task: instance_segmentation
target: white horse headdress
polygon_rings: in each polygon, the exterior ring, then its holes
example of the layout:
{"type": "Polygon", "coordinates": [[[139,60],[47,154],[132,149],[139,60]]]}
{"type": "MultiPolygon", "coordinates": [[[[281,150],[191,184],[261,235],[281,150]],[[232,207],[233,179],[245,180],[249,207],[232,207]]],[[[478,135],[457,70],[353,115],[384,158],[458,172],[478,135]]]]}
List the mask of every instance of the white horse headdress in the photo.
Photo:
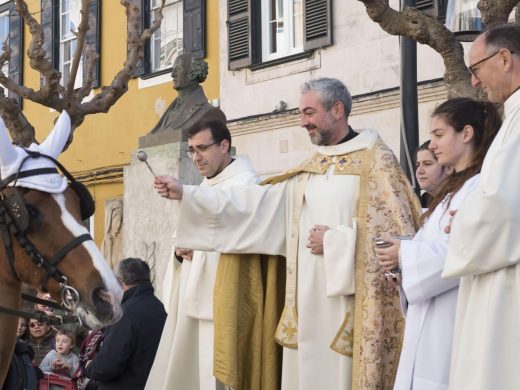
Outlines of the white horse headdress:
{"type": "MultiPolygon", "coordinates": [[[[67,112],[63,110],[58,119],[53,130],[49,134],[45,141],[40,144],[32,143],[27,149],[45,154],[57,159],[69,138],[71,129],[71,123],[70,118],[67,112]]],[[[1,178],[4,179],[17,172],[23,159],[28,155],[24,148],[12,144],[8,136],[3,120],[0,117],[0,154],[1,178]]],[[[17,186],[25,187],[39,190],[51,193],[59,193],[64,191],[67,186],[67,179],[58,173],[51,173],[17,179],[17,186]]],[[[55,168],[53,161],[43,157],[39,158],[30,158],[25,161],[22,168],[22,172],[24,171],[42,168],[55,168]]]]}

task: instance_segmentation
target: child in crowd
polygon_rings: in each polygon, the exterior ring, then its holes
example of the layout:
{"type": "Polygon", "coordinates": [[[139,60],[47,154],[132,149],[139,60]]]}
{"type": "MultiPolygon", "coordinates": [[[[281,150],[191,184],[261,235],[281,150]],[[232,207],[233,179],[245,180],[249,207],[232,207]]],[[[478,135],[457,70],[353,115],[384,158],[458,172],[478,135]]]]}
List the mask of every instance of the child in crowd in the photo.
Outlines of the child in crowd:
{"type": "Polygon", "coordinates": [[[55,342],[56,345],[55,350],[51,350],[45,357],[41,363],[40,368],[43,372],[59,374],[70,378],[77,369],[79,362],[78,356],[71,351],[74,345],[75,341],[74,333],[68,330],[59,330],[56,335],[55,342]]]}

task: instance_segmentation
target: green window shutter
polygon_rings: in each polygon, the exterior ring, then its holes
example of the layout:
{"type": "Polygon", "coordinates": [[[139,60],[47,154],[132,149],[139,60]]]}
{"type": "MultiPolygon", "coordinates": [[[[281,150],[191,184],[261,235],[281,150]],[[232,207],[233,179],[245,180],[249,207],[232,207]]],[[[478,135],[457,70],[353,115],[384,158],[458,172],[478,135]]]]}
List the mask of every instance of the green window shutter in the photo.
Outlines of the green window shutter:
{"type": "Polygon", "coordinates": [[[235,70],[248,66],[252,64],[251,13],[252,0],[228,0],[228,19],[227,23],[228,29],[229,70],[235,70]]]}
{"type": "Polygon", "coordinates": [[[445,21],[447,4],[447,0],[416,0],[416,8],[421,11],[429,15],[434,18],[436,18],[443,22],[445,21]]]}
{"type": "Polygon", "coordinates": [[[304,0],[304,6],[303,10],[304,16],[304,50],[310,50],[319,48],[333,44],[332,43],[332,9],[331,0],[304,0]]]}
{"type": "Polygon", "coordinates": [[[429,10],[434,8],[434,0],[417,0],[416,3],[416,8],[419,10],[424,11],[429,10]]]}
{"type": "MultiPolygon", "coordinates": [[[[23,21],[19,14],[16,11],[14,2],[11,2],[9,6],[9,46],[11,50],[11,57],[9,61],[9,70],[8,75],[13,81],[19,85],[23,82],[23,77],[22,73],[23,67],[23,21]]],[[[22,97],[10,91],[8,91],[8,97],[14,98],[21,107],[22,105],[22,97]]]]}
{"type": "MultiPolygon", "coordinates": [[[[141,34],[144,30],[145,26],[145,19],[149,14],[149,10],[148,6],[149,0],[129,0],[130,3],[135,6],[139,9],[140,15],[138,29],[141,34]]],[[[135,69],[132,77],[139,77],[145,73],[145,63],[143,58],[138,61],[135,69]]],[[[150,50],[145,49],[145,57],[147,56],[146,52],[150,50]]],[[[129,49],[127,47],[127,52],[129,49]]]]}
{"type": "MultiPolygon", "coordinates": [[[[59,5],[57,1],[53,0],[41,0],[41,20],[40,24],[44,34],[44,41],[42,47],[46,54],[46,58],[50,60],[54,67],[57,68],[58,64],[56,64],[57,54],[59,51],[59,40],[55,37],[57,37],[55,29],[55,10],[59,5]]],[[[41,82],[43,85],[43,79],[41,76],[41,82]]]]}
{"type": "Polygon", "coordinates": [[[192,52],[196,58],[205,58],[205,0],[184,0],[183,5],[183,52],[192,52]]]}
{"type": "MultiPolygon", "coordinates": [[[[85,45],[89,45],[94,48],[98,55],[100,55],[100,27],[101,23],[100,0],[91,0],[89,8],[89,29],[86,34],[85,45]]],[[[92,87],[95,88],[99,87],[100,83],[100,61],[101,57],[99,57],[94,69],[93,76],[93,80],[92,87]]],[[[86,58],[84,55],[83,60],[84,61],[83,68],[83,80],[86,80],[87,76],[87,71],[86,58]]]]}

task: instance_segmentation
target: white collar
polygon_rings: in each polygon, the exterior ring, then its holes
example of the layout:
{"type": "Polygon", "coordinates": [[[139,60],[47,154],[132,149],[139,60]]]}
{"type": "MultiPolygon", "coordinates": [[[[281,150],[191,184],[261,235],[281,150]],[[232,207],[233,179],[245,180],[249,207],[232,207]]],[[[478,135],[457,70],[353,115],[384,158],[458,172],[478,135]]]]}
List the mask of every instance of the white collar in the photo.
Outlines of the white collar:
{"type": "Polygon", "coordinates": [[[377,131],[370,129],[359,131],[359,135],[354,138],[350,140],[336,145],[328,146],[319,146],[317,151],[321,154],[329,156],[340,155],[350,153],[357,151],[366,149],[371,147],[374,143],[378,136],[377,131]]]}
{"type": "Polygon", "coordinates": [[[504,103],[504,109],[505,117],[509,116],[514,110],[520,107],[520,89],[517,89],[504,103]]]}
{"type": "Polygon", "coordinates": [[[246,171],[250,171],[254,173],[254,170],[247,156],[239,156],[234,159],[236,160],[231,163],[221,172],[217,175],[211,178],[204,178],[203,181],[204,184],[210,186],[214,186],[233,177],[246,171]]]}

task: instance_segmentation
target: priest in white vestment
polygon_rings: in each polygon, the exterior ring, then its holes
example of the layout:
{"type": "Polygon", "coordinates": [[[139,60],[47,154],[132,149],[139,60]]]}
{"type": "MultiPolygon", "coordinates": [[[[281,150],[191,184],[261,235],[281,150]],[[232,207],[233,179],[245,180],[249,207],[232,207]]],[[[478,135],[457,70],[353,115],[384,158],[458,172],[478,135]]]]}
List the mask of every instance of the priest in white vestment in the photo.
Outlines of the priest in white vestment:
{"type": "Polygon", "coordinates": [[[372,129],[357,133],[347,124],[352,99],[343,83],[334,79],[316,79],[303,85],[300,103],[301,126],[306,128],[313,143],[319,145],[316,154],[295,169],[268,180],[264,186],[233,187],[219,190],[205,187],[183,186],[173,177],[158,177],[154,183],[160,195],[173,199],[182,199],[177,234],[178,246],[230,253],[260,253],[285,256],[287,260],[287,274],[285,308],[279,323],[276,338],[284,347],[281,388],[285,390],[348,389],[392,389],[400,349],[403,323],[399,307],[398,295],[383,282],[379,265],[374,256],[373,239],[382,232],[403,235],[415,234],[419,204],[393,154],[372,129]]]}
{"type": "MultiPolygon", "coordinates": [[[[174,272],[167,319],[157,354],[146,387],[151,390],[201,390],[224,389],[223,385],[217,382],[213,374],[213,288],[220,256],[218,252],[210,251],[191,251],[179,247],[170,261],[174,262],[174,272]]],[[[188,152],[199,171],[204,177],[201,187],[212,187],[225,188],[238,185],[256,184],[259,180],[248,159],[244,156],[233,159],[230,154],[231,136],[226,126],[218,120],[201,121],[190,129],[188,135],[188,152]]],[[[202,233],[195,233],[203,239],[202,233]]]]}
{"type": "Polygon", "coordinates": [[[520,388],[520,372],[518,368],[520,357],[520,211],[519,203],[520,183],[519,176],[520,160],[520,25],[500,25],[491,28],[479,36],[471,47],[469,59],[473,85],[482,88],[487,94],[490,101],[504,104],[504,121],[484,160],[480,183],[476,191],[469,195],[454,217],[451,227],[449,249],[443,277],[461,277],[455,329],[450,381],[450,390],[515,390],[520,388]]]}

